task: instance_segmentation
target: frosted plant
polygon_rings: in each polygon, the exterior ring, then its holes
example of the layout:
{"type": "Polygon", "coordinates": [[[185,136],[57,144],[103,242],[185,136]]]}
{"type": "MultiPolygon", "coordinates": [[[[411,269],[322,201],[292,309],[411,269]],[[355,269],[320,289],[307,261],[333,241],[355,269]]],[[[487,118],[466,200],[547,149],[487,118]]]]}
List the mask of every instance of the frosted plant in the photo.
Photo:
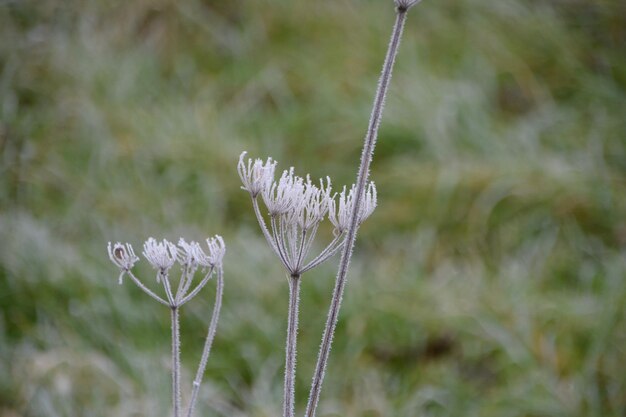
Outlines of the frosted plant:
{"type": "MultiPolygon", "coordinates": [[[[333,195],[330,177],[319,181],[319,185],[315,185],[308,175],[304,178],[295,175],[293,167],[284,171],[278,181],[273,181],[276,163],[270,158],[264,163],[259,159],[245,161],[246,151],[239,156],[238,171],[243,183],[242,188],[249,192],[257,219],[268,243],[288,273],[290,291],[286,348],[283,412],[284,417],[294,416],[295,391],[295,378],[300,280],[302,274],[319,265],[337,253],[344,243],[350,215],[355,202],[354,195],[355,186],[347,195],[344,187],[337,204],[333,195]],[[319,225],[327,216],[334,226],[334,238],[311,260],[307,260],[315,239],[319,225]],[[265,205],[270,222],[268,227],[259,207],[259,194],[265,205]]],[[[364,221],[373,211],[376,206],[376,187],[371,183],[366,194],[366,203],[360,213],[359,222],[364,221]]]]}
{"type": "MultiPolygon", "coordinates": [[[[254,211],[264,236],[271,248],[287,271],[290,291],[286,348],[283,417],[294,417],[296,349],[300,279],[303,274],[341,251],[341,257],[304,417],[314,417],[319,401],[325,371],[335,331],[351,258],[359,226],[376,209],[377,195],[374,183],[367,181],[389,84],[408,10],[422,0],[394,0],[396,7],[396,18],[375,97],[365,137],[356,183],[347,191],[346,187],[338,194],[332,194],[330,178],[320,181],[318,186],[307,177],[297,177],[292,168],[283,172],[279,180],[274,181],[276,162],[269,158],[264,162],[259,159],[245,161],[245,152],[240,155],[238,170],[244,189],[250,194],[254,211]],[[327,217],[334,227],[334,237],[315,257],[309,257],[319,225],[327,217]],[[268,225],[258,205],[261,198],[267,210],[268,225]]],[[[179,309],[202,289],[213,275],[217,275],[216,299],[201,359],[195,379],[186,417],[192,416],[219,318],[223,289],[223,276],[222,261],[225,251],[224,241],[218,236],[207,240],[208,254],[197,243],[181,240],[175,245],[165,240],[159,242],[151,238],[144,245],[143,254],[156,271],[156,282],[162,286],[165,298],[148,289],[131,271],[138,258],[129,244],[108,244],[108,251],[111,261],[120,269],[119,282],[127,275],[142,290],[152,298],[170,308],[172,321],[172,383],[174,417],[181,417],[180,377],[179,309]],[[182,272],[174,292],[170,281],[170,270],[177,263],[181,266],[182,272]],[[200,269],[205,275],[192,290],[195,273],[200,269]]]]}
{"type": "Polygon", "coordinates": [[[364,141],[356,184],[347,195],[343,192],[340,198],[338,216],[330,219],[339,226],[345,236],[345,242],[343,246],[334,288],[320,347],[317,363],[314,372],[306,410],[305,417],[314,417],[318,404],[327,363],[337,322],[350,262],[359,226],[367,215],[376,205],[376,191],[372,183],[368,183],[370,167],[376,143],[385,100],[408,11],[422,0],[394,0],[396,8],[396,17],[374,100],[372,109],[364,141]],[[344,207],[342,211],[342,200],[344,207]]]}
{"type": "MultiPolygon", "coordinates": [[[[353,185],[347,195],[345,186],[339,196],[339,201],[337,210],[335,210],[336,203],[334,199],[330,200],[329,219],[335,227],[335,233],[345,233],[348,229],[350,224],[350,220],[354,203],[355,186],[353,185]]],[[[361,207],[358,221],[359,225],[372,214],[377,204],[377,191],[374,183],[370,182],[365,193],[364,199],[361,207]]]]}
{"type": "Polygon", "coordinates": [[[166,240],[158,241],[151,237],[143,244],[143,255],[156,271],[156,280],[163,288],[164,298],[150,289],[130,271],[139,259],[130,244],[109,243],[107,248],[110,260],[120,269],[119,281],[120,285],[127,275],[141,290],[160,303],[169,307],[171,312],[172,352],[172,396],[174,417],[181,416],[179,311],[181,307],[197,295],[213,276],[217,276],[216,298],[201,358],[193,385],[186,417],[192,417],[199,390],[215,335],[220,312],[223,292],[223,269],[222,264],[225,251],[224,241],[219,235],[206,240],[208,251],[204,251],[198,242],[186,242],[182,237],[176,245],[166,240]],[[181,274],[174,291],[170,277],[170,271],[175,264],[180,264],[181,274]],[[194,285],[194,278],[198,270],[202,271],[203,277],[194,285]]]}

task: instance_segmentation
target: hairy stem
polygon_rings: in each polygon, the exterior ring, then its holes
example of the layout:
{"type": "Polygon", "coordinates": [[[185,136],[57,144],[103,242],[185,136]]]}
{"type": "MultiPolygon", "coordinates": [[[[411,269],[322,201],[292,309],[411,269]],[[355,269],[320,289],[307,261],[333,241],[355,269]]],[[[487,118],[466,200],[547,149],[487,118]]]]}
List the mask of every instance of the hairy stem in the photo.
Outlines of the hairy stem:
{"type": "Polygon", "coordinates": [[[223,275],[222,268],[218,268],[217,275],[217,282],[215,302],[206,340],[202,354],[201,359],[193,385],[193,390],[188,410],[187,417],[192,417],[199,390],[206,367],[215,335],[220,314],[223,292],[223,275]]]}
{"type": "Polygon", "coordinates": [[[285,364],[283,415],[285,417],[294,417],[295,391],[295,379],[297,342],[299,298],[300,286],[300,275],[290,275],[289,282],[290,293],[289,302],[288,325],[287,330],[285,364]]]}
{"type": "Polygon", "coordinates": [[[170,306],[170,304],[145,286],[131,271],[127,271],[126,273],[130,276],[134,283],[142,290],[151,297],[160,303],[167,306],[170,306]]]}
{"type": "Polygon", "coordinates": [[[180,307],[196,296],[199,291],[203,288],[210,279],[213,273],[215,267],[211,266],[208,272],[199,284],[187,295],[179,301],[177,305],[180,307]]]}
{"type": "Polygon", "coordinates": [[[172,386],[173,408],[173,413],[174,417],[180,417],[180,405],[181,401],[180,390],[180,342],[179,319],[179,309],[175,306],[171,306],[171,320],[172,342],[172,386]]]}
{"type": "Polygon", "coordinates": [[[330,307],[313,378],[305,416],[314,417],[318,404],[326,367],[338,318],[339,311],[346,282],[346,278],[358,228],[358,219],[361,208],[362,201],[369,175],[369,170],[375,146],[386,95],[392,72],[406,17],[407,8],[398,7],[394,27],[379,82],[367,131],[364,142],[358,174],[353,207],[349,226],[343,248],[330,307]]]}

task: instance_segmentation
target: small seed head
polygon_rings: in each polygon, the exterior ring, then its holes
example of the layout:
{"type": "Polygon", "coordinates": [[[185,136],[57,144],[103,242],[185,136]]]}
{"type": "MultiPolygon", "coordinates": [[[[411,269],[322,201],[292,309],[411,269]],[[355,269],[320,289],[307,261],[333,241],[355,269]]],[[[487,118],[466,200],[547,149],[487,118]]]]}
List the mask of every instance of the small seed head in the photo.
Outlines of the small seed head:
{"type": "Polygon", "coordinates": [[[247,153],[244,151],[240,156],[238,166],[238,172],[243,184],[241,188],[249,192],[252,197],[254,198],[260,193],[273,181],[276,162],[269,157],[264,164],[261,159],[248,159],[246,166],[244,159],[247,153]]]}
{"type": "Polygon", "coordinates": [[[169,269],[174,265],[179,258],[179,251],[174,244],[164,239],[160,243],[151,237],[143,244],[143,255],[153,267],[161,272],[162,274],[166,274],[169,269]]]}
{"type": "MultiPolygon", "coordinates": [[[[338,207],[334,199],[329,199],[329,218],[331,222],[335,227],[335,233],[342,233],[346,231],[350,224],[350,220],[355,201],[354,195],[356,188],[353,184],[350,190],[347,194],[345,186],[339,196],[338,207]]],[[[359,216],[358,220],[359,224],[366,220],[373,212],[377,205],[377,191],[374,183],[370,182],[367,187],[360,208],[359,216]]]]}
{"type": "MultiPolygon", "coordinates": [[[[129,271],[139,259],[135,254],[133,249],[131,245],[127,243],[125,244],[118,242],[112,245],[112,243],[108,242],[107,248],[110,260],[123,271],[129,271]]],[[[123,274],[121,274],[119,279],[120,285],[122,282],[122,278],[123,274]]]]}
{"type": "Polygon", "coordinates": [[[209,254],[206,258],[206,266],[211,266],[222,267],[223,260],[226,250],[225,244],[223,238],[218,235],[214,237],[206,239],[207,245],[209,250],[209,254]]]}

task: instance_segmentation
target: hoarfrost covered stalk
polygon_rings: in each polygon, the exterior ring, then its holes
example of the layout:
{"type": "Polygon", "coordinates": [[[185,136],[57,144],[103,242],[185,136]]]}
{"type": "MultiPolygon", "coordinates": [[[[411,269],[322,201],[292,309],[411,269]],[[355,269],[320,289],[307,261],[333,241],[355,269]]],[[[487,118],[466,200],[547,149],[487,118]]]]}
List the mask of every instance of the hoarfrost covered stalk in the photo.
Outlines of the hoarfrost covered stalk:
{"type": "Polygon", "coordinates": [[[194,411],[197,398],[202,380],[206,367],[215,335],[220,312],[223,293],[223,272],[221,266],[217,273],[217,282],[215,302],[210,324],[201,359],[193,385],[192,394],[188,411],[187,417],[191,417],[194,411]]]}
{"type": "Polygon", "coordinates": [[[205,253],[200,244],[193,242],[188,243],[183,239],[179,239],[178,246],[166,240],[159,242],[150,237],[143,245],[143,255],[156,271],[156,281],[163,286],[165,298],[152,291],[133,274],[131,269],[139,259],[135,254],[130,244],[108,244],[108,252],[110,260],[120,269],[119,282],[121,284],[125,275],[129,276],[134,283],[143,291],[158,302],[169,307],[171,316],[172,352],[172,400],[174,417],[180,417],[182,411],[181,402],[180,331],[179,320],[181,307],[197,295],[217,271],[217,284],[215,304],[197,374],[193,384],[193,389],[187,415],[190,417],[193,413],[198,391],[205,369],[216,330],[219,317],[223,292],[223,270],[222,263],[226,248],[220,235],[207,239],[208,253],[205,253]],[[181,267],[181,274],[175,293],[170,282],[170,270],[177,262],[181,267]],[[193,279],[199,268],[206,274],[192,290],[193,279]]]}
{"type": "MultiPolygon", "coordinates": [[[[301,276],[307,271],[329,259],[339,251],[344,241],[348,218],[344,213],[353,202],[354,185],[346,195],[346,188],[342,191],[338,205],[332,192],[330,177],[319,181],[319,186],[314,184],[309,176],[303,177],[295,176],[293,167],[283,172],[278,181],[274,181],[276,162],[269,158],[264,162],[259,159],[245,161],[246,152],[242,152],[238,165],[238,170],[243,184],[242,188],[250,194],[254,211],[264,236],[270,247],[282,264],[288,274],[289,286],[289,302],[285,356],[283,417],[294,417],[298,316],[298,307],[301,276]],[[316,257],[307,261],[307,257],[313,245],[319,225],[327,216],[334,226],[334,237],[316,257]],[[267,210],[266,217],[261,211],[259,202],[260,195],[267,210]],[[268,216],[269,227],[265,224],[268,216]]],[[[368,189],[369,210],[363,211],[360,217],[361,222],[374,210],[376,196],[375,187],[372,183],[368,189]]]]}
{"type": "Polygon", "coordinates": [[[298,328],[298,320],[300,285],[300,276],[296,275],[289,277],[289,285],[290,291],[289,304],[288,325],[285,358],[284,402],[284,417],[294,417],[295,385],[296,353],[296,343],[298,328]]]}
{"type": "Polygon", "coordinates": [[[375,146],[386,95],[407,14],[409,8],[416,4],[421,0],[396,0],[396,18],[378,86],[363,147],[354,196],[354,203],[351,208],[350,219],[341,256],[331,303],[328,313],[327,320],[314,373],[305,416],[314,417],[318,404],[326,367],[338,319],[339,311],[345,287],[347,274],[356,238],[363,201],[367,186],[370,166],[375,146]]]}
{"type": "Polygon", "coordinates": [[[180,342],[179,319],[179,311],[177,306],[171,306],[171,321],[172,343],[172,385],[174,417],[180,417],[180,404],[181,400],[180,385],[180,342]]]}

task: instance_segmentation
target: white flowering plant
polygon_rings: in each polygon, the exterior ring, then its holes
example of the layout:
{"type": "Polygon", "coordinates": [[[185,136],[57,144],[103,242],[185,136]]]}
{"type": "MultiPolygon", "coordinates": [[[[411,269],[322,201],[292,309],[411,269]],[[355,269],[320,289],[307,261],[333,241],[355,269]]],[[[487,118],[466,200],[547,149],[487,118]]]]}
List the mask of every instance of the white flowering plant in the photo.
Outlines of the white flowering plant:
{"type": "MultiPolygon", "coordinates": [[[[333,192],[329,176],[314,183],[308,175],[302,177],[295,174],[294,168],[284,170],[279,178],[275,178],[277,162],[272,159],[246,159],[246,152],[241,153],[237,167],[243,189],[249,193],[253,209],[265,240],[286,271],[289,285],[289,303],[285,358],[283,405],[283,417],[293,417],[295,413],[295,380],[300,284],[302,275],[341,252],[338,270],[309,395],[305,417],[315,417],[327,363],[337,322],[351,258],[359,226],[373,213],[377,205],[377,192],[375,184],[368,179],[386,95],[408,10],[422,0],[395,0],[396,18],[375,97],[362,151],[356,182],[349,188],[343,187],[340,193],[333,192]],[[333,225],[333,236],[314,257],[310,255],[321,223],[327,219],[333,225]],[[265,210],[261,209],[261,200],[265,210]]],[[[130,244],[117,243],[108,245],[109,258],[119,269],[119,284],[126,275],[151,298],[170,308],[172,327],[172,397],[174,417],[181,417],[179,309],[197,295],[213,276],[217,277],[216,297],[204,347],[194,382],[186,416],[192,417],[219,319],[223,290],[223,261],[225,246],[221,236],[207,239],[207,251],[198,243],[180,239],[177,245],[165,240],[148,239],[143,245],[143,255],[156,271],[156,280],[165,296],[157,294],[136,277],[132,270],[139,260],[130,244]],[[177,263],[182,269],[175,287],[169,273],[177,263]],[[205,275],[194,285],[194,277],[199,269],[205,275]]]]}

